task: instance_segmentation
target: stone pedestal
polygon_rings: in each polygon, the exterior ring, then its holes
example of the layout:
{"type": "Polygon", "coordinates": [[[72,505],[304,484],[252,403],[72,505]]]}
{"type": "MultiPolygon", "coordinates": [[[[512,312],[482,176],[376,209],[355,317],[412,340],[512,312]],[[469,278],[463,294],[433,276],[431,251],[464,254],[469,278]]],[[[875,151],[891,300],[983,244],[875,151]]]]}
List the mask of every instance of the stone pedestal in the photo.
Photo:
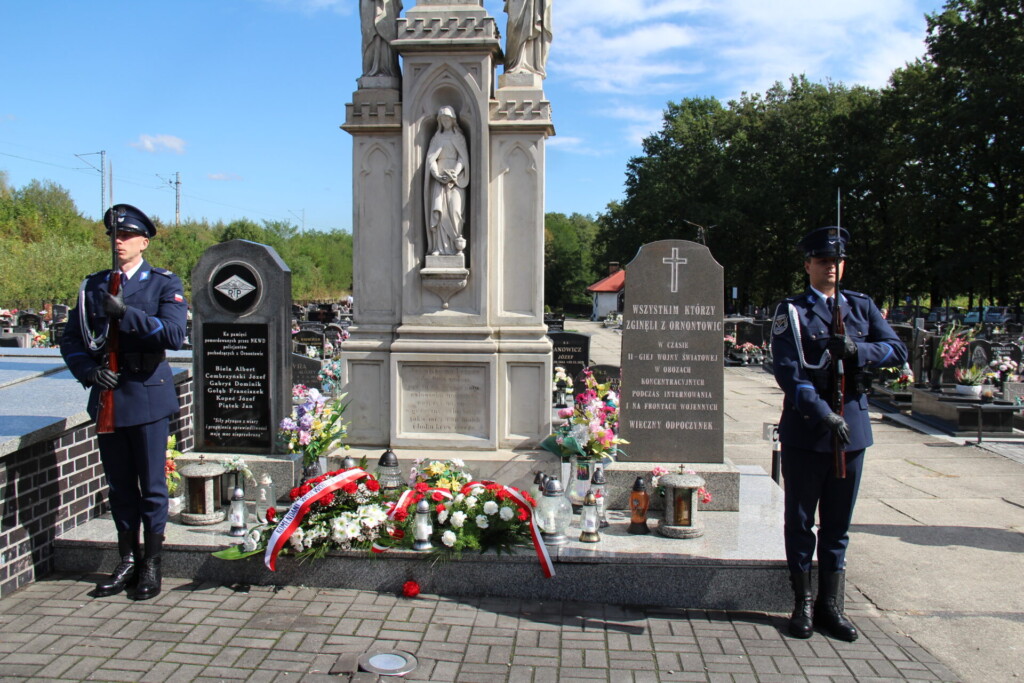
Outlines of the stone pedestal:
{"type": "Polygon", "coordinates": [[[544,142],[553,131],[549,109],[538,78],[494,83],[501,52],[495,20],[477,2],[418,2],[399,20],[393,48],[402,56],[403,74],[398,84],[361,78],[342,127],[353,136],[353,227],[356,311],[350,339],[343,344],[343,386],[349,397],[350,444],[371,446],[492,449],[532,447],[550,433],[551,346],[543,321],[544,187],[544,142]],[[433,209],[427,158],[441,110],[452,111],[468,155],[458,182],[465,184],[457,253],[434,253],[436,245],[427,246],[428,213],[433,209]]]}

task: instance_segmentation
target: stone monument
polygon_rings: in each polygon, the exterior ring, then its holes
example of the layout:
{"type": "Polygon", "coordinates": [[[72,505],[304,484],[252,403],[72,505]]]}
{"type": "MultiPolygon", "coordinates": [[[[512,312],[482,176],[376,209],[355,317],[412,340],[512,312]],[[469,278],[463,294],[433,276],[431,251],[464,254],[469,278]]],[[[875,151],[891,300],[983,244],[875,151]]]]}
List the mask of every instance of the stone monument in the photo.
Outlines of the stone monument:
{"type": "Polygon", "coordinates": [[[195,408],[196,451],[211,453],[269,454],[276,453],[277,426],[291,408],[291,347],[290,320],[291,272],[272,247],[243,240],[233,240],[207,248],[192,272],[194,345],[193,365],[195,408]]]}
{"type": "MultiPolygon", "coordinates": [[[[554,131],[542,84],[550,30],[526,39],[524,57],[494,82],[503,55],[496,23],[479,0],[419,0],[401,17],[401,1],[363,1],[364,70],[341,127],[353,136],[353,216],[355,317],[343,349],[342,391],[348,392],[352,445],[493,450],[536,446],[550,431],[551,344],[543,320],[543,238],[545,141],[554,131]],[[391,63],[379,38],[393,35],[388,48],[401,58],[399,74],[383,67],[391,63]]],[[[510,16],[521,4],[544,8],[550,1],[510,2],[510,16]]]]}
{"type": "Polygon", "coordinates": [[[624,447],[630,456],[609,469],[609,484],[615,476],[627,480],[634,470],[650,470],[644,463],[676,463],[689,465],[705,479],[714,497],[711,509],[738,510],[738,471],[724,456],[724,279],[722,266],[717,263],[706,246],[684,240],[666,240],[643,245],[634,260],[626,266],[628,285],[626,289],[622,331],[622,374],[620,392],[620,435],[630,443],[624,447]]]}

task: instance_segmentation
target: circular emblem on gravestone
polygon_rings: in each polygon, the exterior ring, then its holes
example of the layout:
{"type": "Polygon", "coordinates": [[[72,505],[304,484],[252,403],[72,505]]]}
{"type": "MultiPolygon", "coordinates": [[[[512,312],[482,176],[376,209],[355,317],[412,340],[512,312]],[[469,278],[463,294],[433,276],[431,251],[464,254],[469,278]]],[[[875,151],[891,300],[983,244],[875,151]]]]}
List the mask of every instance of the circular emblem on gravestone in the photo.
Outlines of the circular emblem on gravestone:
{"type": "Polygon", "coordinates": [[[212,299],[221,307],[230,313],[241,315],[255,307],[261,299],[261,281],[255,272],[245,264],[233,263],[222,267],[215,272],[211,280],[212,299]]]}

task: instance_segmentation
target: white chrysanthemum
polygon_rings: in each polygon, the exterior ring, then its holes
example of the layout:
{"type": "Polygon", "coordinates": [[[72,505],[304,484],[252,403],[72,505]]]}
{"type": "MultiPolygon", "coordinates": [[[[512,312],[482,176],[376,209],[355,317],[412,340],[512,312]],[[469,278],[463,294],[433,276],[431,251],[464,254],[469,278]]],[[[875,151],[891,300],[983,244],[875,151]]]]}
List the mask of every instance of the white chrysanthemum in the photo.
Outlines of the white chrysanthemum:
{"type": "Polygon", "coordinates": [[[486,515],[495,515],[498,511],[498,504],[494,501],[486,501],[483,506],[483,510],[486,515]]]}
{"type": "Polygon", "coordinates": [[[476,524],[478,528],[483,529],[487,528],[489,525],[489,521],[486,515],[477,515],[475,519],[476,524]]]}
{"type": "Polygon", "coordinates": [[[441,540],[444,545],[448,547],[452,547],[455,543],[457,539],[456,534],[450,530],[446,530],[441,536],[441,540]]]}
{"type": "Polygon", "coordinates": [[[449,516],[449,512],[447,509],[443,509],[442,511],[438,513],[438,521],[441,525],[445,523],[449,516]]]}
{"type": "Polygon", "coordinates": [[[461,503],[465,498],[464,494],[460,493],[455,496],[454,501],[456,503],[461,503]]]}
{"type": "Polygon", "coordinates": [[[457,458],[453,458],[452,460],[451,458],[451,462],[456,468],[461,468],[465,467],[465,462],[461,459],[457,458]]]}
{"type": "Polygon", "coordinates": [[[453,527],[457,528],[461,528],[464,524],[467,517],[466,513],[460,510],[452,514],[451,519],[451,523],[453,527]]]}
{"type": "Polygon", "coordinates": [[[352,539],[359,537],[361,530],[361,528],[358,522],[354,520],[350,520],[344,527],[343,532],[347,538],[352,539]]]}
{"type": "Polygon", "coordinates": [[[301,551],[303,548],[304,530],[300,527],[295,530],[289,538],[289,542],[296,551],[301,551]]]}
{"type": "Polygon", "coordinates": [[[499,513],[500,518],[504,521],[508,521],[512,519],[515,514],[513,508],[506,506],[502,506],[499,513]]]}
{"type": "Polygon", "coordinates": [[[386,521],[387,515],[385,511],[378,505],[363,505],[358,508],[357,514],[361,522],[366,526],[376,526],[386,521]]]}
{"type": "Polygon", "coordinates": [[[465,504],[467,509],[471,509],[475,507],[478,502],[476,496],[470,495],[465,500],[465,504]]]}
{"type": "Polygon", "coordinates": [[[486,490],[482,487],[478,486],[474,486],[469,493],[473,496],[478,496],[482,495],[486,490]]]}

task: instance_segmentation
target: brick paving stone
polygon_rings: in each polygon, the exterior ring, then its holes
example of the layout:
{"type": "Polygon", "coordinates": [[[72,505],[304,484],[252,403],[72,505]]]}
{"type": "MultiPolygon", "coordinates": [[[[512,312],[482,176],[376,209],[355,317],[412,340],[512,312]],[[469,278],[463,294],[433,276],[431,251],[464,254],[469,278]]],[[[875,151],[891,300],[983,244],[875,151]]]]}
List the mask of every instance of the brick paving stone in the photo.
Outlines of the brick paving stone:
{"type": "Polygon", "coordinates": [[[174,676],[180,665],[164,662],[159,662],[153,666],[139,679],[140,683],[167,683],[165,682],[180,679],[174,676]]]}

